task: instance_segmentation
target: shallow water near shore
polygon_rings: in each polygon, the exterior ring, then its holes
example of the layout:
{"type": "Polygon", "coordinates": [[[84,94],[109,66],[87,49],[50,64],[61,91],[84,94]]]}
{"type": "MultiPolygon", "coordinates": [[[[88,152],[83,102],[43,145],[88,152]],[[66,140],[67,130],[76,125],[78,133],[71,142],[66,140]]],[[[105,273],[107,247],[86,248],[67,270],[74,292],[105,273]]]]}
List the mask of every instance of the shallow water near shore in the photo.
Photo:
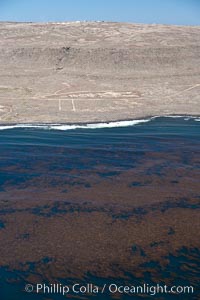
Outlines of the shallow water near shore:
{"type": "MultiPolygon", "coordinates": [[[[77,282],[81,284],[93,283],[101,287],[105,284],[116,283],[120,285],[165,284],[170,285],[192,285],[196,293],[189,295],[185,294],[175,295],[176,299],[197,299],[198,279],[200,275],[199,229],[200,187],[200,118],[180,117],[169,118],[165,117],[139,121],[128,125],[127,123],[105,126],[69,128],[65,125],[43,126],[38,128],[19,126],[5,128],[0,131],[0,239],[1,243],[0,254],[0,295],[4,300],[66,299],[62,295],[54,294],[47,295],[24,292],[25,284],[57,282],[72,285],[77,282]]],[[[66,295],[70,299],[142,299],[152,299],[150,295],[111,294],[106,290],[104,295],[74,294],[66,295]]],[[[168,294],[159,294],[155,299],[170,299],[175,297],[168,294]]]]}

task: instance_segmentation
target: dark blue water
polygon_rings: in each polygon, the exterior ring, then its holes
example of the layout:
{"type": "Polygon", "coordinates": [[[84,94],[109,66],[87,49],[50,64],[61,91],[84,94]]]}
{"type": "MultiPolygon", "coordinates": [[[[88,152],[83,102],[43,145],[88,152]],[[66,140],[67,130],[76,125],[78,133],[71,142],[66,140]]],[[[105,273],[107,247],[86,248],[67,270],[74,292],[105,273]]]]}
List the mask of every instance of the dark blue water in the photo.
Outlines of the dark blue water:
{"type": "MultiPolygon", "coordinates": [[[[38,194],[51,188],[57,191],[58,199],[64,193],[74,187],[81,188],[88,190],[102,180],[109,180],[122,175],[128,171],[138,170],[138,175],[152,178],[165,178],[167,169],[173,170],[178,169],[180,174],[172,178],[170,184],[174,186],[179,183],[180,178],[186,176],[185,170],[190,173],[190,181],[194,171],[194,182],[200,179],[200,122],[193,119],[175,118],[157,118],[148,122],[129,127],[117,128],[62,130],[50,130],[31,128],[17,128],[0,131],[0,200],[6,202],[6,206],[0,204],[0,230],[6,230],[6,216],[13,215],[17,212],[23,213],[24,208],[15,207],[11,201],[24,199],[23,192],[29,190],[31,195],[33,189],[37,188],[38,194]],[[156,163],[149,167],[149,157],[156,163]],[[15,194],[15,190],[20,192],[15,194]]],[[[127,273],[125,278],[113,279],[120,284],[145,282],[151,284],[155,283],[151,275],[151,269],[156,270],[161,282],[165,283],[165,279],[176,273],[173,284],[190,284],[193,277],[192,285],[196,283],[200,275],[199,262],[200,254],[198,249],[182,247],[178,254],[168,253],[169,263],[164,270],[158,263],[150,261],[140,267],[148,269],[143,278],[134,277],[133,274],[127,273]],[[184,269],[184,275],[182,268],[184,264],[190,266],[184,269]]],[[[22,300],[49,299],[58,300],[66,298],[60,295],[38,295],[24,292],[24,285],[31,282],[25,279],[29,274],[37,271],[33,268],[26,272],[8,265],[3,265],[3,259],[0,268],[0,300],[22,300]]],[[[26,209],[24,211],[50,217],[61,213],[65,214],[67,210],[62,211],[54,205],[49,212],[37,206],[26,209]]],[[[169,201],[163,204],[162,212],[170,208],[177,207],[193,209],[198,209],[199,205],[189,202],[189,199],[182,199],[180,203],[174,206],[169,201]]],[[[79,283],[91,282],[98,285],[113,282],[112,278],[101,278],[93,274],[87,274],[79,283]]],[[[195,295],[159,295],[153,297],[156,299],[199,299],[196,292],[195,295]]],[[[143,188],[151,185],[150,179],[143,181],[138,179],[127,182],[128,188],[143,188]]],[[[92,296],[84,295],[78,299],[113,299],[108,292],[103,295],[92,296]]],[[[127,220],[132,213],[125,212],[121,214],[111,211],[112,216],[127,220]]],[[[120,295],[117,299],[141,299],[143,296],[134,296],[120,295]]],[[[192,196],[199,201],[200,192],[193,188],[192,196]]],[[[48,199],[54,201],[56,197],[50,194],[48,199]]],[[[0,236],[1,247],[4,247],[4,241],[0,236]]],[[[144,299],[152,299],[153,296],[145,295],[144,299]]],[[[70,278],[65,278],[69,283],[74,281],[70,278]]],[[[142,209],[138,208],[138,214],[143,213],[142,209]]],[[[73,294],[67,299],[75,299],[73,294]]],[[[42,263],[44,265],[48,262],[44,259],[42,263]]],[[[174,235],[173,228],[169,234],[174,235]]],[[[61,283],[63,279],[59,279],[61,283]]]]}
{"type": "Polygon", "coordinates": [[[186,121],[182,118],[158,118],[147,123],[136,125],[131,127],[119,128],[91,129],[79,129],[66,131],[54,130],[47,130],[31,128],[4,130],[0,131],[0,161],[1,165],[0,176],[0,190],[4,190],[4,184],[11,185],[19,185],[31,179],[39,176],[48,169],[49,175],[55,176],[59,179],[63,170],[69,171],[74,169],[79,170],[96,170],[101,176],[109,176],[114,175],[126,169],[136,167],[144,155],[155,151],[158,153],[167,152],[171,153],[176,150],[181,151],[181,155],[183,159],[185,154],[185,159],[183,163],[187,164],[188,157],[186,153],[199,151],[200,137],[200,123],[191,119],[186,121]],[[8,167],[10,168],[6,173],[3,169],[8,167]],[[40,166],[35,166],[40,163],[40,166]]]}

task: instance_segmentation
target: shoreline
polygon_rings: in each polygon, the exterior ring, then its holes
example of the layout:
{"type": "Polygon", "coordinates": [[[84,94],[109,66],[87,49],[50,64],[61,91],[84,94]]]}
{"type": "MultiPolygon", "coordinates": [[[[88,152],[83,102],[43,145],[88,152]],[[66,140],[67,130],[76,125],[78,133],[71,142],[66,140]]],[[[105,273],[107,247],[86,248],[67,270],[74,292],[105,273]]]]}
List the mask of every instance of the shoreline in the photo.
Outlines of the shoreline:
{"type": "MultiPolygon", "coordinates": [[[[0,123],[0,127],[9,127],[4,130],[8,129],[12,129],[10,127],[17,128],[32,128],[37,127],[42,128],[50,126],[52,126],[53,127],[49,129],[58,129],[55,127],[67,126],[72,127],[71,129],[80,129],[82,125],[84,129],[91,129],[119,127],[125,127],[137,125],[142,123],[146,123],[159,118],[176,118],[193,119],[196,121],[199,121],[194,119],[200,118],[200,115],[182,114],[179,115],[175,114],[172,114],[168,115],[157,115],[147,116],[143,118],[131,119],[124,119],[103,121],[97,122],[99,121],[93,122],[81,122],[71,123],[67,122],[55,123],[34,122],[28,123],[0,123]],[[133,124],[124,124],[122,123],[127,123],[129,122],[133,124]],[[99,125],[99,127],[95,127],[96,126],[94,125],[99,125]],[[74,127],[72,126],[78,126],[75,128],[73,128],[74,127]],[[107,125],[112,125],[110,126],[105,126],[107,125]],[[95,126],[93,127],[89,127],[91,126],[95,126]],[[101,125],[106,125],[104,126],[101,125]]],[[[0,128],[1,131],[4,128],[0,128]]]]}
{"type": "Polygon", "coordinates": [[[117,122],[134,121],[147,119],[162,118],[182,118],[186,117],[193,118],[199,118],[200,116],[200,114],[166,114],[162,115],[144,115],[143,117],[133,118],[115,119],[103,120],[87,122],[82,121],[82,122],[58,122],[0,122],[0,126],[15,125],[21,124],[22,125],[80,125],[95,124],[106,123],[117,122]]]}

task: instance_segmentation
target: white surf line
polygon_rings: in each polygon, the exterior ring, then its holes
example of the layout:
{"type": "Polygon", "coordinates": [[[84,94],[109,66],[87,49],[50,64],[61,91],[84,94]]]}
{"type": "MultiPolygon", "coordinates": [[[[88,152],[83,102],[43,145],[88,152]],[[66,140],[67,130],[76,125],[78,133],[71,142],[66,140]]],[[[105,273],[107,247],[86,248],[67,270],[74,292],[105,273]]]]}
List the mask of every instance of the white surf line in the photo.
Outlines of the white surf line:
{"type": "Polygon", "coordinates": [[[17,128],[33,128],[46,129],[51,130],[49,129],[56,130],[63,130],[63,131],[67,130],[80,129],[90,129],[107,128],[122,127],[133,126],[141,123],[145,123],[151,121],[152,117],[148,119],[134,120],[124,121],[120,121],[104,122],[96,123],[76,124],[25,124],[5,125],[0,125],[0,130],[12,129],[17,128]]]}
{"type": "Polygon", "coordinates": [[[76,111],[74,99],[71,99],[72,105],[72,110],[75,112],[76,111]]]}
{"type": "Polygon", "coordinates": [[[151,118],[147,119],[136,120],[122,121],[105,122],[99,123],[90,123],[81,125],[75,124],[71,125],[63,124],[49,126],[49,129],[59,130],[63,130],[63,131],[67,130],[78,129],[96,129],[105,128],[124,127],[133,126],[141,123],[145,123],[150,121],[153,119],[151,118]]]}
{"type": "Polygon", "coordinates": [[[45,124],[37,123],[39,124],[34,124],[28,123],[30,124],[25,124],[5,125],[0,125],[0,130],[12,129],[17,128],[36,128],[50,130],[61,130],[66,131],[64,130],[83,129],[91,129],[106,128],[123,127],[127,127],[136,125],[141,123],[147,123],[153,120],[154,119],[161,117],[180,118],[186,118],[185,120],[193,119],[194,120],[200,122],[200,120],[199,116],[170,115],[162,116],[158,116],[160,115],[152,117],[145,119],[139,119],[124,121],[120,121],[102,122],[96,123],[76,124],[47,124],[43,123],[45,124]]]}

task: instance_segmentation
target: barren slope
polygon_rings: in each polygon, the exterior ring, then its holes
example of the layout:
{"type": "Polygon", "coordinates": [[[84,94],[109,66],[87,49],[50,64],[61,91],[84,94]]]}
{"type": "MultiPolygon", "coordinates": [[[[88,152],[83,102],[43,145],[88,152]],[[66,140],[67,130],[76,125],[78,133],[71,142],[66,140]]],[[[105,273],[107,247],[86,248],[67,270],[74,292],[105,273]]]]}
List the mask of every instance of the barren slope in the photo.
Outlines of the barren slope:
{"type": "Polygon", "coordinates": [[[93,22],[74,22],[70,23],[51,23],[45,24],[23,23],[0,23],[0,123],[37,122],[89,122],[143,117],[148,115],[185,114],[200,114],[200,27],[191,27],[93,22]]]}

